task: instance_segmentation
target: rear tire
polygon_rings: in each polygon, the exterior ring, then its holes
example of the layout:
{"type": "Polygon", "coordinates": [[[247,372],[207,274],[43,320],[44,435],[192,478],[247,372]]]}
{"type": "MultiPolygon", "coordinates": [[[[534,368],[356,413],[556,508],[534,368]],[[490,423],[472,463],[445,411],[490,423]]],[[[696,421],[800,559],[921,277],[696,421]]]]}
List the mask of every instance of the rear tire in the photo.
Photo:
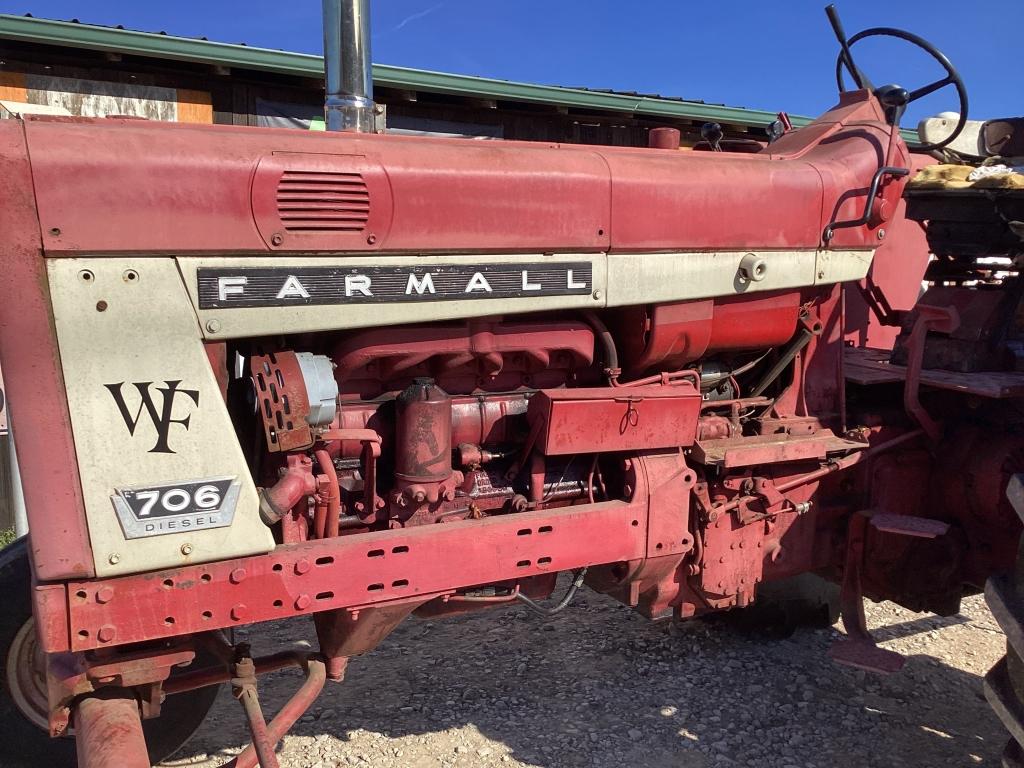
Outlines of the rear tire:
{"type": "Polygon", "coordinates": [[[1003,753],[1002,762],[1004,768],[1024,768],[1024,698],[1024,583],[1024,537],[1018,549],[1018,558],[1014,574],[993,576],[987,582],[985,592],[987,602],[995,618],[1007,636],[1007,653],[986,675],[984,683],[985,694],[991,706],[1011,735],[1003,753]]]}
{"type": "MultiPolygon", "coordinates": [[[[45,683],[34,670],[33,658],[37,657],[31,605],[31,577],[26,539],[22,538],[0,552],[0,594],[4,595],[5,605],[0,614],[0,721],[3,725],[3,735],[0,739],[0,764],[6,768],[26,768],[42,766],[49,768],[74,768],[77,762],[74,738],[50,738],[45,726],[45,683]]],[[[152,764],[165,760],[180,749],[199,727],[213,704],[220,686],[210,687],[167,697],[159,718],[142,722],[152,764]]]]}

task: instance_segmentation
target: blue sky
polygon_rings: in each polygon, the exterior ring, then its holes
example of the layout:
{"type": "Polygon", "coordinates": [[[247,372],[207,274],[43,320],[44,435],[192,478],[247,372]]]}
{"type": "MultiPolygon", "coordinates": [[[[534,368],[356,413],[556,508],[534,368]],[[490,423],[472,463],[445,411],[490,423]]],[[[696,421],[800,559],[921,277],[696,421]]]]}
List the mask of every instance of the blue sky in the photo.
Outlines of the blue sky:
{"type": "MultiPolygon", "coordinates": [[[[517,0],[372,0],[374,61],[381,63],[548,84],[631,90],[809,115],[819,113],[835,102],[834,63],[837,48],[823,12],[824,0],[727,0],[517,0]]],[[[933,42],[960,70],[971,98],[970,116],[981,119],[1024,114],[1024,88],[1020,84],[1024,0],[837,0],[848,34],[870,26],[893,26],[911,30],[933,42]]],[[[177,0],[173,3],[105,0],[0,0],[0,11],[129,27],[302,52],[322,52],[319,0],[177,0]]],[[[854,53],[877,85],[893,81],[912,89],[939,77],[942,71],[906,44],[893,41],[865,42],[854,53]]],[[[914,106],[905,127],[922,114],[956,109],[955,91],[947,88],[914,106]]]]}

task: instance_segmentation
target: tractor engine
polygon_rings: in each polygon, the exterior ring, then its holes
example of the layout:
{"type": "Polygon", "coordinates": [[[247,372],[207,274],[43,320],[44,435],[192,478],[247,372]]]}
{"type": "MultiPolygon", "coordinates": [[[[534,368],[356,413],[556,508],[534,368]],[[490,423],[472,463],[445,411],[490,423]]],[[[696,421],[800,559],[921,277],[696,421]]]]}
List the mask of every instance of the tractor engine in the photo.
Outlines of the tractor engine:
{"type": "MultiPolygon", "coordinates": [[[[294,450],[311,447],[314,434],[329,447],[316,453],[315,469],[339,487],[340,520],[323,505],[313,511],[311,528],[301,528],[300,536],[323,537],[362,529],[424,524],[567,503],[587,496],[588,467],[570,459],[537,465],[527,444],[533,422],[539,431],[542,423],[533,402],[539,393],[600,383],[601,373],[595,366],[595,332],[584,320],[566,317],[531,320],[495,318],[461,323],[358,331],[327,342],[326,354],[280,350],[250,358],[253,386],[266,440],[261,469],[269,487],[294,450]],[[395,478],[390,487],[376,478],[395,478]]],[[[266,495],[272,516],[283,516],[291,505],[266,495]]],[[[294,519],[303,527],[306,516],[299,514],[294,519]]]]}
{"type": "Polygon", "coordinates": [[[614,501],[651,505],[658,482],[674,488],[656,508],[672,541],[655,542],[651,553],[671,575],[684,557],[692,559],[694,575],[708,571],[699,595],[681,609],[682,593],[644,582],[640,561],[591,570],[590,584],[611,591],[636,582],[644,588],[621,598],[642,608],[653,615],[673,609],[687,613],[750,602],[763,575],[759,552],[775,548],[771,561],[784,568],[778,534],[809,509],[813,482],[805,485],[799,475],[828,455],[863,448],[865,444],[836,436],[819,417],[770,418],[776,392],[793,386],[792,364],[823,331],[818,307],[833,308],[832,288],[802,300],[799,292],[778,292],[740,301],[733,298],[629,308],[615,313],[554,313],[392,327],[231,345],[241,375],[226,388],[242,443],[253,447],[250,457],[259,484],[261,517],[287,543],[614,501]],[[703,542],[714,548],[749,548],[754,555],[725,575],[704,566],[703,542]],[[789,495],[775,490],[771,474],[798,479],[789,495]],[[717,508],[730,503],[742,512],[736,527],[717,508]],[[704,503],[699,517],[689,520],[689,493],[704,503]]]}

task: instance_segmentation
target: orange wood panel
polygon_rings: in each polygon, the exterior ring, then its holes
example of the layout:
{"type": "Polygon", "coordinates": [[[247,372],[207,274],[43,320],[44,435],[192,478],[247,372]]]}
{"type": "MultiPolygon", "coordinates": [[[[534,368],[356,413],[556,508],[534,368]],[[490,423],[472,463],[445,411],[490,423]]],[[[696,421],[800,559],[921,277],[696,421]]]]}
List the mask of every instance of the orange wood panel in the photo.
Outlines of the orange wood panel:
{"type": "Polygon", "coordinates": [[[213,117],[212,100],[209,92],[184,89],[177,89],[178,113],[178,122],[190,123],[213,124],[213,117]]]}
{"type": "Polygon", "coordinates": [[[0,100],[14,101],[24,103],[28,102],[28,92],[25,83],[25,77],[24,73],[8,71],[0,71],[0,100]]]}

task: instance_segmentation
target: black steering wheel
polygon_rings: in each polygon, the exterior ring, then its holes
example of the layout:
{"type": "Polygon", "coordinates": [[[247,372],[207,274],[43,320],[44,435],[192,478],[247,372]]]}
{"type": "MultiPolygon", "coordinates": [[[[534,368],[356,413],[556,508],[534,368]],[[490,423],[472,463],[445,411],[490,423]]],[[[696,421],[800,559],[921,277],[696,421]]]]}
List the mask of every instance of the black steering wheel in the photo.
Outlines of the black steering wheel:
{"type": "MultiPolygon", "coordinates": [[[[938,62],[946,70],[946,76],[929,84],[908,92],[907,105],[950,85],[955,86],[959,100],[959,119],[951,134],[941,142],[913,145],[915,151],[933,151],[946,147],[960,135],[966,125],[968,114],[968,97],[962,78],[947,57],[928,41],[914,34],[899,29],[882,27],[866,29],[852,36],[847,42],[849,47],[861,40],[871,37],[893,37],[906,41],[923,50],[938,62]]],[[[844,67],[850,69],[842,52],[837,60],[836,71],[837,84],[841,92],[846,92],[843,74],[844,67]]],[[[863,79],[863,73],[850,72],[856,81],[858,74],[863,79]]],[[[865,82],[864,87],[871,88],[870,83],[865,82]]]]}

